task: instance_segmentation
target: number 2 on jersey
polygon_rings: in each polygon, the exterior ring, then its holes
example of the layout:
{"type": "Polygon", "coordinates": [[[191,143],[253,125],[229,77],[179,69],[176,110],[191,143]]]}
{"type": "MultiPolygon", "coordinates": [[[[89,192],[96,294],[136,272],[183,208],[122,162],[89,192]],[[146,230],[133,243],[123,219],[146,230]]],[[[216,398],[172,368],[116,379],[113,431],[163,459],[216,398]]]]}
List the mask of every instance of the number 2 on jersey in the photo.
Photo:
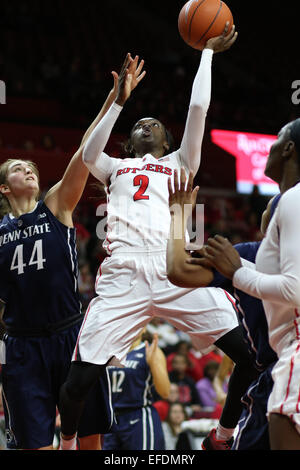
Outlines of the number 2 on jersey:
{"type": "Polygon", "coordinates": [[[149,196],[144,194],[148,187],[149,183],[149,177],[145,175],[136,175],[133,181],[134,186],[140,186],[139,190],[135,193],[133,199],[135,200],[133,201],[144,200],[148,200],[149,198],[149,196]]]}
{"type": "MultiPolygon", "coordinates": [[[[42,240],[37,240],[34,245],[30,259],[28,265],[37,265],[37,270],[44,269],[44,264],[47,260],[43,258],[43,253],[42,240]]],[[[23,248],[23,244],[16,247],[13,257],[10,269],[11,271],[18,270],[18,275],[22,274],[24,273],[24,269],[27,265],[24,263],[23,248]]]]}

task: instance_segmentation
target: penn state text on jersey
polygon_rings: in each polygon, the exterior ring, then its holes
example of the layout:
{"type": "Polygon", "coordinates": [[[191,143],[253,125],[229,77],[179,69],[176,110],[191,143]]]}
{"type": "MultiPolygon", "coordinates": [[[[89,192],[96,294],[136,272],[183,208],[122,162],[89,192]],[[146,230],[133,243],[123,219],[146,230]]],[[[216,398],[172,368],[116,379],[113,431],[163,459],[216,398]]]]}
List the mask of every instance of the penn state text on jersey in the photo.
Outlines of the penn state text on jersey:
{"type": "Polygon", "coordinates": [[[52,214],[43,201],[39,201],[33,211],[15,218],[10,214],[5,215],[0,224],[0,298],[5,304],[4,319],[8,332],[15,333],[41,334],[48,329],[51,334],[51,328],[58,329],[70,325],[82,319],[81,308],[77,282],[78,269],[76,248],[75,229],[65,226],[52,214]]]}

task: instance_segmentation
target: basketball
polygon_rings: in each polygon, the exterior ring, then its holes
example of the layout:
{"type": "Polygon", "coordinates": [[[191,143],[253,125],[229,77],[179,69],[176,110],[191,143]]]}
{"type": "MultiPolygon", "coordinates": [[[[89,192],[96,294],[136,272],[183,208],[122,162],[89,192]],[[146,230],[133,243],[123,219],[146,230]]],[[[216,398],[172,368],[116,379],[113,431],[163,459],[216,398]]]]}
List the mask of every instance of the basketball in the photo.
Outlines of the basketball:
{"type": "Polygon", "coordinates": [[[178,21],[178,26],[179,32],[183,40],[191,47],[198,50],[203,50],[208,39],[219,36],[223,33],[227,21],[229,21],[229,26],[228,33],[230,32],[233,25],[233,16],[228,6],[222,0],[189,0],[182,8],[179,14],[178,21]]]}

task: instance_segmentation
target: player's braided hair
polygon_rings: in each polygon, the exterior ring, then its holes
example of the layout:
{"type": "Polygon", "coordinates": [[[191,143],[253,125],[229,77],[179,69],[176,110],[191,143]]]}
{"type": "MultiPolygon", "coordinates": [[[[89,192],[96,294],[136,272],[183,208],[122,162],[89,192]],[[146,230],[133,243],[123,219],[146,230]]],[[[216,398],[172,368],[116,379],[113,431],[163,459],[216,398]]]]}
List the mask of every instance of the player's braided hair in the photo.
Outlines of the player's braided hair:
{"type": "MultiPolygon", "coordinates": [[[[6,184],[7,180],[7,176],[9,165],[15,161],[21,161],[21,159],[7,159],[0,167],[0,185],[5,184],[6,184]]],[[[10,212],[11,208],[8,200],[5,195],[3,195],[0,191],[0,220],[7,214],[10,212]]],[[[34,162],[27,160],[22,160],[30,166],[35,174],[39,177],[39,173],[36,165],[34,162]]]]}
{"type": "Polygon", "coordinates": [[[290,128],[290,133],[291,139],[295,144],[296,150],[298,155],[299,163],[300,165],[300,118],[297,119],[291,123],[290,128]]]}

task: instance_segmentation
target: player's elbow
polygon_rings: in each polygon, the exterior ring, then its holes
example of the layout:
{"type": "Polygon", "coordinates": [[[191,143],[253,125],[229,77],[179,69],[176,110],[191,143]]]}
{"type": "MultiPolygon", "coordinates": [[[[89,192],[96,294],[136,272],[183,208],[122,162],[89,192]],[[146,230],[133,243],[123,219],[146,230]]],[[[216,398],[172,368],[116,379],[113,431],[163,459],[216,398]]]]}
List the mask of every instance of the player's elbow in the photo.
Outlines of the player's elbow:
{"type": "Polygon", "coordinates": [[[284,296],[289,303],[294,307],[299,307],[300,305],[300,279],[296,278],[298,279],[293,279],[293,283],[289,282],[287,286],[285,286],[284,292],[284,296]]]}
{"type": "Polygon", "coordinates": [[[210,102],[207,99],[206,101],[202,100],[202,101],[192,103],[190,106],[190,113],[198,116],[192,116],[199,119],[206,119],[207,114],[210,102]]]}
{"type": "Polygon", "coordinates": [[[290,305],[290,306],[294,308],[300,306],[300,276],[295,273],[286,273],[282,276],[281,276],[278,284],[277,295],[279,294],[279,298],[290,305]]]}
{"type": "Polygon", "coordinates": [[[170,392],[168,388],[168,393],[163,390],[161,393],[158,394],[160,395],[162,399],[167,400],[169,396],[170,392]]]}
{"type": "Polygon", "coordinates": [[[167,277],[170,282],[174,285],[178,287],[185,288],[190,288],[205,287],[209,285],[213,278],[212,271],[203,268],[199,266],[196,266],[186,263],[186,257],[176,257],[175,259],[171,256],[167,256],[167,277]]]}
{"type": "Polygon", "coordinates": [[[167,277],[170,282],[176,286],[181,287],[182,287],[182,280],[183,282],[182,275],[182,270],[173,264],[169,263],[167,263],[167,277]]]}
{"type": "Polygon", "coordinates": [[[84,147],[82,154],[82,159],[84,164],[87,164],[89,159],[88,157],[88,153],[86,147],[84,147]]]}
{"type": "Polygon", "coordinates": [[[87,166],[88,166],[96,162],[97,158],[97,155],[95,151],[94,153],[88,145],[85,145],[82,154],[83,163],[87,166]]]}
{"type": "Polygon", "coordinates": [[[183,287],[181,288],[187,287],[187,283],[182,277],[175,274],[171,274],[173,275],[168,276],[168,280],[174,285],[178,287],[183,287]]]}
{"type": "Polygon", "coordinates": [[[168,280],[174,285],[178,287],[185,288],[194,288],[207,287],[212,280],[212,276],[210,272],[206,273],[206,270],[200,270],[197,273],[193,270],[189,270],[188,267],[181,270],[174,270],[167,274],[168,280]]]}
{"type": "Polygon", "coordinates": [[[169,245],[167,251],[166,267],[167,273],[167,277],[170,282],[175,283],[177,278],[179,269],[178,268],[178,257],[177,259],[175,258],[173,250],[169,248],[169,245]]]}

